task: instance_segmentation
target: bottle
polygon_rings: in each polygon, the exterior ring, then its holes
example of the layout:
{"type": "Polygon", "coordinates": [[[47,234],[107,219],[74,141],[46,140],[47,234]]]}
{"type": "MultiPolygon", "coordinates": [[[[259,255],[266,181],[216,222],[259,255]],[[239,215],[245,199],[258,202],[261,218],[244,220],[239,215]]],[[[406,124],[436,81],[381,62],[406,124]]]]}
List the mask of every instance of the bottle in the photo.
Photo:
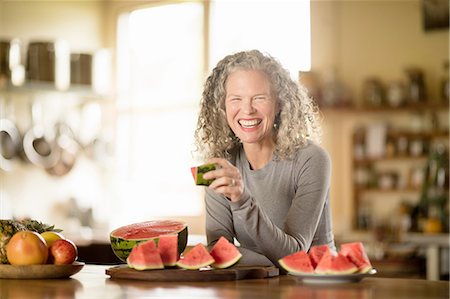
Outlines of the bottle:
{"type": "Polygon", "coordinates": [[[416,68],[412,67],[412,68],[405,69],[408,77],[407,98],[411,104],[416,104],[420,102],[426,101],[426,92],[423,72],[420,68],[416,68]]]}

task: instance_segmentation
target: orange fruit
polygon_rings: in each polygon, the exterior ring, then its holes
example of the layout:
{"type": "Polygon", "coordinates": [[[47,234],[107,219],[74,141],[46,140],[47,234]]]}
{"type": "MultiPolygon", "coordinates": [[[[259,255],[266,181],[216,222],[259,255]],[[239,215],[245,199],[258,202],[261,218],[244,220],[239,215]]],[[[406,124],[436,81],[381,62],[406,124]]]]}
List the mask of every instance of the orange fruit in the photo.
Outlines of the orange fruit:
{"type": "Polygon", "coordinates": [[[31,231],[21,231],[14,234],[7,244],[6,250],[8,261],[13,265],[24,265],[45,264],[47,260],[48,256],[48,248],[46,243],[43,237],[39,234],[35,232],[31,231]]]}

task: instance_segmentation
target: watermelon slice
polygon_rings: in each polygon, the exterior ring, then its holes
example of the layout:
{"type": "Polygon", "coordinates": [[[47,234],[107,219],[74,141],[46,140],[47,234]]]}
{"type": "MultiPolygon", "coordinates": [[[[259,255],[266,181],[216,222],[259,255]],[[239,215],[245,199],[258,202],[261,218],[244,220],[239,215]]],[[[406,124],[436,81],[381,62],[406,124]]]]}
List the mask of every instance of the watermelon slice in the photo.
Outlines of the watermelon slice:
{"type": "Polygon", "coordinates": [[[304,251],[298,251],[298,252],[288,255],[284,257],[278,261],[281,266],[287,271],[291,273],[296,274],[314,273],[314,269],[311,262],[309,255],[304,251]]]}
{"type": "Polygon", "coordinates": [[[203,244],[199,243],[191,249],[184,255],[179,259],[176,265],[182,268],[192,270],[196,270],[210,265],[214,263],[214,259],[209,253],[207,249],[203,244]]]}
{"type": "Polygon", "coordinates": [[[195,184],[198,185],[202,185],[209,186],[212,182],[214,180],[207,180],[203,178],[203,174],[212,170],[215,170],[216,168],[215,164],[205,164],[195,167],[191,167],[191,172],[194,179],[195,184]]]}
{"type": "Polygon", "coordinates": [[[346,274],[350,274],[354,273],[358,271],[358,267],[347,258],[347,257],[340,253],[338,253],[338,255],[332,257],[331,267],[330,268],[327,272],[329,274],[340,274],[338,275],[346,274]]]}
{"type": "Polygon", "coordinates": [[[221,236],[212,248],[209,254],[214,258],[215,262],[211,265],[216,268],[226,268],[230,267],[236,263],[242,256],[242,255],[236,247],[235,245],[228,241],[225,237],[221,236]]]}
{"type": "Polygon", "coordinates": [[[333,259],[333,255],[331,251],[325,251],[325,252],[317,265],[314,270],[315,273],[320,274],[329,274],[332,264],[333,259]]]}
{"type": "Polygon", "coordinates": [[[179,257],[178,248],[178,235],[174,234],[172,235],[164,235],[160,236],[158,242],[157,247],[163,263],[165,267],[166,266],[170,267],[175,266],[177,261],[179,257]]]}
{"type": "Polygon", "coordinates": [[[143,242],[135,245],[131,251],[127,259],[127,263],[129,267],[138,270],[163,269],[164,265],[161,258],[158,250],[154,241],[150,239],[149,241],[143,242]]]}
{"type": "Polygon", "coordinates": [[[148,221],[136,223],[120,227],[110,233],[110,242],[113,251],[118,258],[125,262],[133,247],[138,243],[153,239],[156,244],[162,235],[174,234],[178,235],[178,253],[180,254],[184,251],[187,244],[188,232],[187,224],[183,222],[170,220],[156,220],[154,221],[148,221]]]}
{"type": "Polygon", "coordinates": [[[313,268],[316,268],[321,259],[325,253],[326,252],[327,252],[331,253],[330,248],[326,245],[320,245],[316,246],[312,246],[309,251],[309,257],[310,257],[313,268]]]}
{"type": "Polygon", "coordinates": [[[371,262],[370,261],[364,248],[364,245],[360,242],[353,242],[351,243],[345,243],[341,245],[340,249],[340,253],[345,256],[355,264],[358,268],[358,273],[365,273],[369,272],[372,268],[371,262]]]}

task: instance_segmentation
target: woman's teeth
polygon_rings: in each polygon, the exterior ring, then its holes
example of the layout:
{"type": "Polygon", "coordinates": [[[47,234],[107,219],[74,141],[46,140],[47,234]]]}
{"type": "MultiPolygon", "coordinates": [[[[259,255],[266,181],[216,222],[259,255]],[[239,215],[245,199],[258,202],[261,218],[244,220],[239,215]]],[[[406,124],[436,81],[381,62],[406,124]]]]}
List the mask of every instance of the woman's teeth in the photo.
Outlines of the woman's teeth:
{"type": "Polygon", "coordinates": [[[252,127],[257,125],[262,121],[260,120],[255,119],[253,120],[241,120],[240,119],[239,124],[242,126],[246,128],[252,127]]]}

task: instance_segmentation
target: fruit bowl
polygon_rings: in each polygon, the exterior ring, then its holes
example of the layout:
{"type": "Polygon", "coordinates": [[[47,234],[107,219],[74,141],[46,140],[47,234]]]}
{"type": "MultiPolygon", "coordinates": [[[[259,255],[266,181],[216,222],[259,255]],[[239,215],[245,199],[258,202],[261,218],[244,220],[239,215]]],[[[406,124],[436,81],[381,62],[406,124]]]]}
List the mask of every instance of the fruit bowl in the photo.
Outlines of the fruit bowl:
{"type": "Polygon", "coordinates": [[[19,266],[15,265],[3,264],[0,265],[0,279],[37,279],[60,278],[66,278],[71,276],[77,273],[84,267],[85,263],[75,261],[74,263],[65,265],[44,264],[36,265],[19,266]]]}

